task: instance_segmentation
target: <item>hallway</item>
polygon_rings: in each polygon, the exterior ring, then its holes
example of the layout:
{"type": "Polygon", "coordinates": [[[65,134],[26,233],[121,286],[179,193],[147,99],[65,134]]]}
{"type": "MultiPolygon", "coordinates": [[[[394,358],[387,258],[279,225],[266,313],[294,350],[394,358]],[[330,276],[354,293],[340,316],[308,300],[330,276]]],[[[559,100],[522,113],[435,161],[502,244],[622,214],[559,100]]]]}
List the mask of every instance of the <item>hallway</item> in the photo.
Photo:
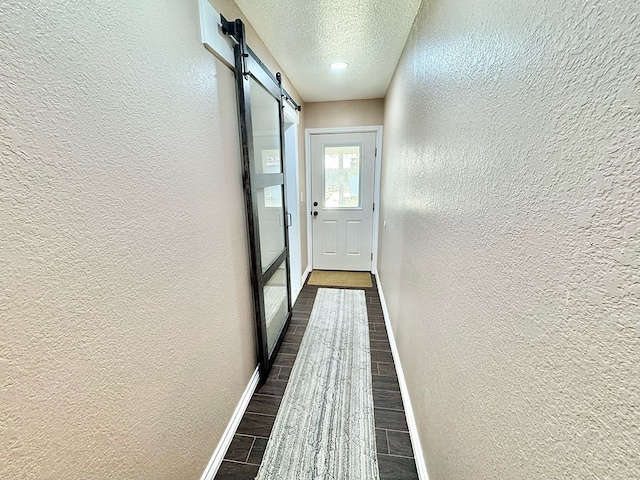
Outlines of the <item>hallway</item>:
{"type": "Polygon", "coordinates": [[[367,292],[377,453],[382,478],[436,480],[640,480],[640,0],[213,0],[155,1],[2,0],[0,8],[0,480],[213,480],[216,474],[256,474],[318,289],[305,285],[275,367],[242,418],[293,305],[289,302],[319,264],[312,248],[321,244],[324,256],[342,255],[335,238],[362,260],[376,282],[367,292]],[[361,158],[375,158],[373,200],[360,180],[359,154],[351,143],[328,160],[325,143],[313,139],[338,132],[376,132],[376,144],[361,140],[361,158]],[[269,116],[247,116],[237,93],[258,92],[268,84],[269,116]],[[248,58],[234,53],[236,42],[223,31],[221,16],[244,29],[248,58]],[[342,202],[345,210],[366,210],[366,218],[332,218],[324,213],[342,202]],[[325,174],[314,175],[325,187],[313,188],[313,154],[324,148],[325,174]],[[259,205],[258,217],[246,214],[249,201],[259,205]],[[253,238],[273,227],[264,245],[253,238]],[[252,138],[245,126],[256,120],[252,138]]]}
{"type": "MultiPolygon", "coordinates": [[[[306,328],[318,287],[306,284],[302,290],[293,309],[293,316],[282,345],[266,382],[256,390],[216,476],[216,480],[253,480],[257,474],[271,430],[306,328]]],[[[418,478],[397,378],[383,316],[382,309],[374,277],[372,276],[373,287],[364,289],[367,303],[367,314],[369,323],[370,353],[372,373],[376,448],[381,480],[406,480],[418,478]]],[[[301,430],[300,435],[310,434],[301,430]]]]}

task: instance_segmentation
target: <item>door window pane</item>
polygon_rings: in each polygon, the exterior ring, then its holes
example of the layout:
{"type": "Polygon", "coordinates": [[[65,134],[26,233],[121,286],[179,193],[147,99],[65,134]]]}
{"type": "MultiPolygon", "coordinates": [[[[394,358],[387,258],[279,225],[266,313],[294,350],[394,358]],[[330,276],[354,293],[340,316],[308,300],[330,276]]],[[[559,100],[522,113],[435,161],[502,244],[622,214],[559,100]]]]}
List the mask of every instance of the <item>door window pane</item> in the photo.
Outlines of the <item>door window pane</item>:
{"type": "Polygon", "coordinates": [[[284,249],[285,242],[284,233],[283,202],[283,185],[277,185],[257,190],[258,204],[258,217],[262,267],[262,272],[266,271],[270,264],[281,254],[284,249]]]}
{"type": "Polygon", "coordinates": [[[254,170],[256,174],[283,173],[280,149],[280,127],[279,104],[276,98],[268,91],[252,78],[250,87],[251,107],[251,118],[254,147],[254,170]]]}
{"type": "Polygon", "coordinates": [[[360,186],[361,188],[361,158],[359,145],[354,145],[350,146],[346,146],[324,147],[324,206],[328,208],[356,208],[361,207],[360,186]]]}
{"type": "Polygon", "coordinates": [[[264,299],[267,334],[268,349],[270,353],[274,347],[287,316],[288,311],[287,292],[287,278],[286,261],[283,261],[277,270],[264,287],[264,299]]]}

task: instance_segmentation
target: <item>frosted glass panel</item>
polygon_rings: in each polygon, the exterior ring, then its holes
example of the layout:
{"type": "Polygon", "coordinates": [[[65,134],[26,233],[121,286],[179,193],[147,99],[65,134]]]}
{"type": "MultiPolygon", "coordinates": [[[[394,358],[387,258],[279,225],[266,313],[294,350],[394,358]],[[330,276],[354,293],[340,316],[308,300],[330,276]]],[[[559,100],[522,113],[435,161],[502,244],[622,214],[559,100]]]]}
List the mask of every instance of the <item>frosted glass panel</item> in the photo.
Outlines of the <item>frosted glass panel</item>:
{"type": "Polygon", "coordinates": [[[282,185],[279,185],[257,190],[258,204],[258,219],[260,234],[260,242],[262,266],[263,273],[269,266],[282,252],[285,246],[283,208],[283,189],[282,185]]]}
{"type": "Polygon", "coordinates": [[[282,208],[282,190],[281,185],[277,185],[273,186],[264,188],[264,201],[265,207],[273,208],[278,207],[282,208]]]}
{"type": "Polygon", "coordinates": [[[251,98],[251,119],[253,132],[254,152],[254,170],[256,174],[283,173],[280,148],[280,129],[279,106],[278,102],[267,90],[251,78],[250,94],[251,98]]]}
{"type": "Polygon", "coordinates": [[[261,173],[281,173],[282,171],[280,155],[280,151],[277,149],[268,149],[264,150],[261,150],[261,173]]]}
{"type": "Polygon", "coordinates": [[[287,297],[287,277],[286,262],[283,262],[275,273],[264,287],[264,293],[265,313],[267,329],[267,340],[269,352],[273,350],[279,334],[287,317],[288,310],[287,297]]]}
{"type": "Polygon", "coordinates": [[[361,163],[360,146],[325,147],[324,152],[324,206],[330,208],[356,208],[361,206],[360,188],[361,184],[361,163]]]}

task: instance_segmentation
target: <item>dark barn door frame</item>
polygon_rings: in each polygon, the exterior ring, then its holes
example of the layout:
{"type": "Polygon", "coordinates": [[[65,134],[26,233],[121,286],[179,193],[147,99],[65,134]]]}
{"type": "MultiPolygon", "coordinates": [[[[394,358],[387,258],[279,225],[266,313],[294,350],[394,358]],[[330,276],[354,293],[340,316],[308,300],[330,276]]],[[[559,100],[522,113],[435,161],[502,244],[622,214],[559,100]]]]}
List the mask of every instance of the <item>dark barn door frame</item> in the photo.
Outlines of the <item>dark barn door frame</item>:
{"type": "Polygon", "coordinates": [[[265,381],[278,351],[291,318],[291,291],[288,228],[290,224],[287,212],[285,192],[284,131],[284,101],[289,101],[298,111],[300,108],[283,89],[280,73],[273,75],[246,44],[245,27],[240,18],[230,23],[221,15],[222,31],[234,40],[235,68],[240,133],[242,156],[243,183],[250,251],[251,270],[259,367],[261,383],[265,381]],[[251,89],[263,87],[277,103],[279,115],[279,173],[265,173],[256,167],[262,160],[256,156],[252,116],[251,89]],[[282,203],[280,223],[284,231],[284,248],[263,266],[260,232],[260,200],[257,192],[266,188],[280,188],[282,203]],[[267,322],[267,309],[265,303],[265,288],[277,273],[281,279],[283,267],[286,275],[286,303],[281,303],[279,312],[285,313],[278,320],[282,325],[276,325],[275,333],[269,334],[267,322]]]}

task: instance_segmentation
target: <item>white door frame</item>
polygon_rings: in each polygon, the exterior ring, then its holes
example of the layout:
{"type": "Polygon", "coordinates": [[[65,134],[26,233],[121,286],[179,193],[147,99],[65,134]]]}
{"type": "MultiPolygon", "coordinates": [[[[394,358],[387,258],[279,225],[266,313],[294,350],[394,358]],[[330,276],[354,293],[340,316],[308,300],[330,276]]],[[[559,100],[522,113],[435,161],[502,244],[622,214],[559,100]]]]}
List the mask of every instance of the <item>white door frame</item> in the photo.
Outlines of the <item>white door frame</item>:
{"type": "MultiPolygon", "coordinates": [[[[287,152],[287,146],[285,143],[285,167],[288,167],[286,172],[285,183],[285,192],[290,192],[294,189],[296,195],[291,198],[287,197],[287,207],[288,211],[293,217],[292,226],[287,229],[289,237],[289,244],[290,266],[295,263],[302,266],[302,258],[303,252],[301,251],[300,242],[301,231],[300,226],[300,202],[299,195],[300,190],[299,181],[298,142],[299,113],[286,102],[284,102],[284,114],[288,123],[292,123],[293,133],[293,152],[287,152]],[[291,170],[291,165],[287,160],[293,160],[293,170],[291,170]],[[297,255],[297,263],[291,260],[297,255]],[[292,233],[292,229],[297,230],[292,233]],[[293,239],[295,243],[291,241],[293,239]]],[[[292,283],[291,300],[293,306],[301,290],[304,280],[299,277],[294,282],[294,276],[302,275],[302,272],[289,272],[292,283]]]]}
{"type": "Polygon", "coordinates": [[[306,180],[307,232],[307,242],[308,270],[313,270],[312,252],[313,244],[312,227],[310,205],[312,205],[311,190],[311,135],[337,134],[350,133],[365,133],[374,132],[376,135],[376,149],[374,175],[374,201],[372,243],[372,250],[373,256],[371,268],[372,273],[377,273],[378,238],[379,234],[380,190],[383,127],[380,125],[372,126],[346,127],[320,128],[311,128],[305,129],[305,158],[306,180]]]}

